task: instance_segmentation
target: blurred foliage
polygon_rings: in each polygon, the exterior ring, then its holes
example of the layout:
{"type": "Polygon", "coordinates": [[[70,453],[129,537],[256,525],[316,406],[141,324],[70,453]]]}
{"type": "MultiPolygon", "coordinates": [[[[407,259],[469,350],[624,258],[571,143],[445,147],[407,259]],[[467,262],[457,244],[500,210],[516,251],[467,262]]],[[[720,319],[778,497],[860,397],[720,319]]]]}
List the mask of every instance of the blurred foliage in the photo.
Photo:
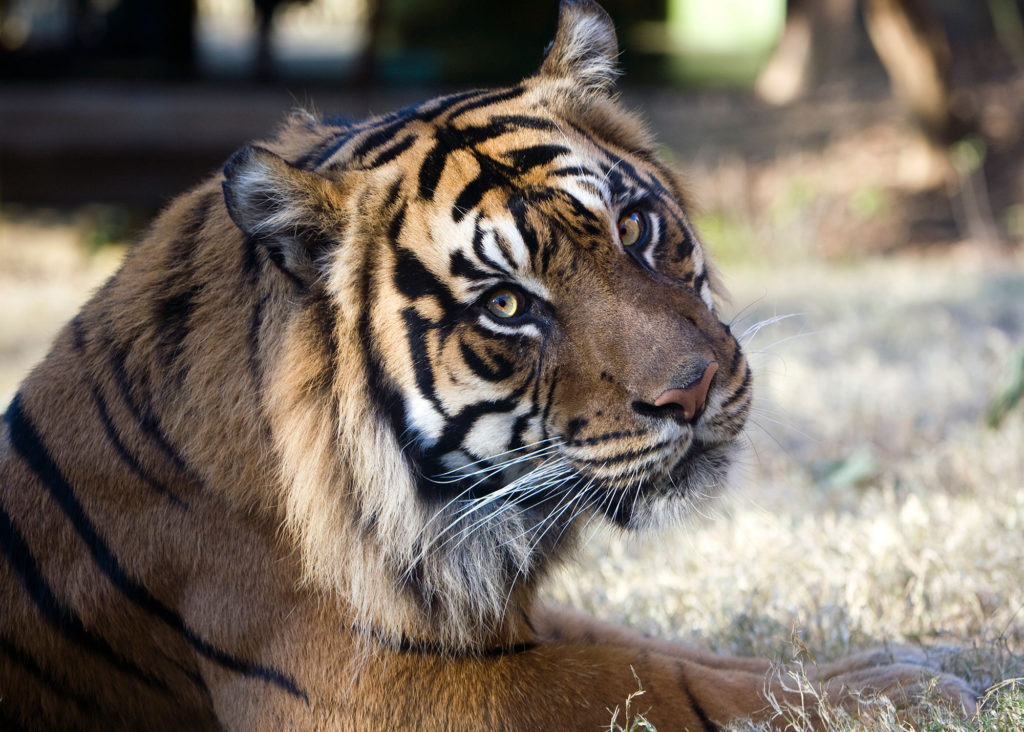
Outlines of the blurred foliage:
{"type": "Polygon", "coordinates": [[[750,85],[772,52],[781,34],[785,20],[786,4],[784,0],[719,0],[713,3],[702,0],[668,0],[666,72],[670,78],[692,85],[750,85]]]}
{"type": "MultiPolygon", "coordinates": [[[[484,2],[476,0],[396,0],[387,4],[381,41],[382,48],[380,76],[389,81],[412,82],[444,80],[476,82],[508,82],[518,80],[538,67],[556,26],[558,4],[550,0],[519,0],[511,13],[509,4],[484,2]]],[[[663,0],[606,0],[602,4],[615,21],[620,33],[623,49],[622,62],[629,66],[631,77],[636,77],[652,66],[627,41],[631,30],[637,23],[665,17],[663,0]]]]}
{"type": "Polygon", "coordinates": [[[701,237],[710,247],[717,261],[723,264],[746,262],[760,256],[754,243],[756,242],[757,233],[751,222],[741,217],[720,211],[697,214],[694,218],[697,229],[701,232],[701,237]]]}
{"type": "Polygon", "coordinates": [[[1014,356],[1007,368],[1001,384],[986,410],[985,419],[987,426],[997,429],[1009,413],[1024,397],[1024,349],[1020,349],[1014,356]]]}
{"type": "Polygon", "coordinates": [[[82,243],[87,252],[93,253],[104,248],[133,242],[144,225],[151,216],[151,212],[144,212],[124,206],[98,204],[83,207],[76,217],[82,243]]]}
{"type": "Polygon", "coordinates": [[[889,193],[881,187],[868,185],[860,188],[853,192],[850,198],[850,209],[862,219],[870,219],[876,216],[887,214],[891,207],[889,193]]]}

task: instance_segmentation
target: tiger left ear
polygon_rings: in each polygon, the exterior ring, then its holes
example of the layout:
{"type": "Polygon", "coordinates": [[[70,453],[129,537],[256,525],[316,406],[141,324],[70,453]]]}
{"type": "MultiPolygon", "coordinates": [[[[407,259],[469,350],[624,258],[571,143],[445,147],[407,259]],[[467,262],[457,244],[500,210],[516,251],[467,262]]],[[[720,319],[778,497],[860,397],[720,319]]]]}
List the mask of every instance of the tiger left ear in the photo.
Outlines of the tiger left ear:
{"type": "Polygon", "coordinates": [[[262,147],[248,146],[237,151],[224,166],[223,192],[229,216],[248,239],[266,249],[272,262],[300,286],[307,286],[317,275],[317,258],[335,244],[330,232],[336,230],[340,216],[337,194],[332,183],[317,174],[294,167],[279,156],[262,147]]]}
{"type": "Polygon", "coordinates": [[[610,91],[619,72],[618,63],[618,45],[614,25],[606,11],[593,0],[562,0],[559,11],[558,27],[555,38],[545,56],[540,72],[541,76],[569,79],[575,83],[580,91],[606,93],[610,91]]]}

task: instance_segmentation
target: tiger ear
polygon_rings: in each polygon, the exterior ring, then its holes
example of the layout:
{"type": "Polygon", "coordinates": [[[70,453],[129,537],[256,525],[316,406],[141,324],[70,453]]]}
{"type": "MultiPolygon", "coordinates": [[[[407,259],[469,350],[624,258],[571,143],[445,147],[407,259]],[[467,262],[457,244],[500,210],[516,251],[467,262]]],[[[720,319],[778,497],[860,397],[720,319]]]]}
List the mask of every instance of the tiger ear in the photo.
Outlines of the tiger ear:
{"type": "Polygon", "coordinates": [[[265,247],[272,262],[300,286],[307,286],[317,275],[317,259],[335,244],[330,232],[337,230],[340,217],[340,200],[333,183],[322,176],[292,166],[279,156],[262,147],[248,146],[235,152],[224,166],[223,192],[229,216],[250,241],[265,247]]]}
{"type": "Polygon", "coordinates": [[[541,76],[564,78],[574,81],[582,92],[609,92],[614,84],[615,79],[620,73],[617,62],[618,46],[614,25],[606,11],[593,0],[562,0],[560,6],[557,33],[547,51],[540,72],[541,76]]]}

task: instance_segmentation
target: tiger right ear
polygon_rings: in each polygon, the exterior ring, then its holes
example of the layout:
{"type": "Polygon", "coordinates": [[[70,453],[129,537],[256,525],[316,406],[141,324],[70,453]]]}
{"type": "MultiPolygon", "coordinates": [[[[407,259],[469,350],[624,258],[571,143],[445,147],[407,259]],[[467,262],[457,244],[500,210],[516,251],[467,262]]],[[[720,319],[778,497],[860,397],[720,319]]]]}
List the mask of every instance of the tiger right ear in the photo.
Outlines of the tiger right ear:
{"type": "Polygon", "coordinates": [[[250,240],[265,247],[272,262],[300,286],[307,286],[317,275],[317,258],[335,245],[331,232],[337,230],[342,205],[332,182],[312,172],[296,168],[277,155],[262,147],[248,146],[237,151],[225,165],[222,187],[228,212],[232,220],[250,240]]]}
{"type": "Polygon", "coordinates": [[[540,72],[541,76],[570,79],[575,82],[580,91],[606,93],[610,90],[620,72],[617,64],[618,46],[614,25],[606,11],[593,0],[562,0],[559,11],[558,27],[555,38],[545,56],[540,72]]]}

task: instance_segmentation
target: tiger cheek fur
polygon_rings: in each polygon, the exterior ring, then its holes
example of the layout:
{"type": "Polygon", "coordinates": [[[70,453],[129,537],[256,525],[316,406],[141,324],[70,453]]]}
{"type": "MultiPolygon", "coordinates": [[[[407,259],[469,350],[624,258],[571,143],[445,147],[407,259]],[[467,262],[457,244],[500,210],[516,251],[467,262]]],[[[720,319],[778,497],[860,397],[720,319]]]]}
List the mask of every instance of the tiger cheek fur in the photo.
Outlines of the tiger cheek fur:
{"type": "MultiPolygon", "coordinates": [[[[613,99],[617,43],[610,19],[592,0],[563,0],[555,39],[538,73],[507,89],[463,92],[362,121],[332,121],[296,114],[275,138],[238,150],[220,175],[177,199],[58,338],[46,359],[26,378],[0,426],[0,729],[596,729],[642,679],[650,720],[665,728],[712,729],[715,723],[762,713],[770,698],[801,701],[769,678],[767,661],[718,657],[538,605],[535,589],[553,563],[569,554],[581,525],[598,518],[632,529],[670,520],[723,486],[751,400],[751,374],[738,343],[715,315],[714,275],[688,219],[679,183],[654,155],[651,138],[613,99]]],[[[919,667],[851,659],[820,673],[822,687],[905,691],[923,683],[919,667]]],[[[943,676],[941,691],[969,707],[972,697],[959,680],[943,676]]]]}

